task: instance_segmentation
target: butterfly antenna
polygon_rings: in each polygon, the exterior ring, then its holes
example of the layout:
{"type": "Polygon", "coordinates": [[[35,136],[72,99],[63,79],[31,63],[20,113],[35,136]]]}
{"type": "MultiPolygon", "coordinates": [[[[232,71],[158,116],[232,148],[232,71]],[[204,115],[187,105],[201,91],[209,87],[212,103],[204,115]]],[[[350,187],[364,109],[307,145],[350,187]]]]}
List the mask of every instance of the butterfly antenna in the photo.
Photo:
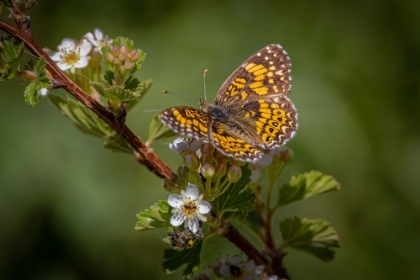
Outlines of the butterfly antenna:
{"type": "Polygon", "coordinates": [[[162,93],[167,94],[171,94],[184,97],[187,98],[198,100],[200,100],[194,97],[182,94],[171,92],[164,90],[163,89],[162,93]]]}
{"type": "Polygon", "coordinates": [[[204,92],[204,100],[207,101],[206,92],[206,79],[207,71],[209,70],[205,69],[203,75],[204,92]]]}

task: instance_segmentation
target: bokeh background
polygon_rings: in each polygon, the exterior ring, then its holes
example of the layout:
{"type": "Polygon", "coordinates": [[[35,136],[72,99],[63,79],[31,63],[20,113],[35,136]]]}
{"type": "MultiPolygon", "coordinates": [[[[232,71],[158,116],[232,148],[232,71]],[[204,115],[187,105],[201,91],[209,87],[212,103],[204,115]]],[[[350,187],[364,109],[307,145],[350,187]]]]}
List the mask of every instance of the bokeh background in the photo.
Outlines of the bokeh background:
{"type": "MultiPolygon", "coordinates": [[[[338,230],[342,243],[333,264],[327,264],[303,253],[291,251],[284,262],[293,279],[420,279],[420,107],[420,2],[383,0],[347,1],[306,0],[298,1],[152,1],[122,0],[115,2],[93,0],[41,1],[31,14],[33,35],[39,44],[53,49],[65,37],[79,38],[97,26],[112,37],[127,36],[148,54],[138,79],[154,79],[154,85],[142,102],[128,115],[128,124],[141,138],[146,136],[148,123],[157,111],[176,105],[199,106],[196,100],[160,94],[163,89],[199,98],[203,96],[202,72],[208,68],[207,91],[209,100],[213,100],[219,87],[227,76],[249,56],[267,44],[278,43],[284,46],[292,60],[294,85],[290,96],[299,111],[300,128],[297,136],[289,145],[295,152],[294,162],[285,169],[284,182],[292,175],[315,169],[334,176],[342,185],[342,190],[288,206],[281,213],[279,219],[293,215],[326,219],[338,230]]],[[[0,279],[179,279],[180,273],[166,275],[161,268],[162,252],[167,246],[162,241],[166,231],[135,232],[136,213],[167,197],[160,180],[129,156],[112,153],[102,148],[102,141],[81,134],[46,98],[33,108],[23,103],[23,84],[16,80],[0,84],[0,279]]],[[[206,245],[203,262],[213,261],[219,252],[236,252],[225,239],[213,238],[206,245]]],[[[182,162],[167,149],[167,143],[158,143],[152,147],[173,169],[182,162]]],[[[52,93],[64,96],[65,91],[59,90],[52,93]]]]}

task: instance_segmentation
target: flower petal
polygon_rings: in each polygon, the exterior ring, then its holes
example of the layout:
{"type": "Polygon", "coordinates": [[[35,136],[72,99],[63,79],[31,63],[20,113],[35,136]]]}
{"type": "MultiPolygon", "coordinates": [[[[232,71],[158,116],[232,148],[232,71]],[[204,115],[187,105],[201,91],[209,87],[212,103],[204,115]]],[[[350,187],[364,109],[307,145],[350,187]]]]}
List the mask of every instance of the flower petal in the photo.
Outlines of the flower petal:
{"type": "Polygon", "coordinates": [[[227,279],[231,279],[230,266],[229,266],[225,264],[223,264],[219,269],[219,274],[224,277],[223,278],[227,279]]]}
{"type": "Polygon", "coordinates": [[[203,142],[202,140],[194,140],[194,141],[190,143],[191,150],[193,151],[197,151],[202,146],[203,142]]]}
{"type": "Polygon", "coordinates": [[[197,186],[194,185],[189,183],[186,189],[186,197],[192,200],[196,200],[199,196],[199,191],[197,187],[197,186]]]}
{"type": "Polygon", "coordinates": [[[202,200],[204,201],[201,201],[198,205],[198,210],[200,214],[206,214],[210,212],[211,208],[211,204],[209,202],[202,200]]]}
{"type": "Polygon", "coordinates": [[[61,52],[56,52],[52,53],[51,55],[49,55],[52,60],[54,61],[58,61],[62,60],[63,53],[61,52]]]}
{"type": "Polygon", "coordinates": [[[182,151],[189,150],[189,147],[187,143],[185,143],[185,138],[178,137],[180,138],[177,138],[173,141],[174,142],[169,144],[170,149],[175,153],[178,154],[182,151]]]}
{"type": "Polygon", "coordinates": [[[197,217],[193,217],[188,220],[188,227],[193,233],[197,233],[197,232],[199,228],[199,221],[197,217]]]}
{"type": "Polygon", "coordinates": [[[80,56],[85,56],[89,53],[92,48],[92,44],[88,41],[85,39],[83,39],[81,43],[79,43],[80,52],[80,56]]]}
{"type": "Polygon", "coordinates": [[[95,28],[94,31],[95,37],[97,41],[102,40],[104,36],[103,37],[103,33],[101,29],[97,28],[95,28]]]}
{"type": "Polygon", "coordinates": [[[254,261],[252,260],[249,261],[244,264],[244,267],[247,272],[253,271],[252,270],[254,269],[255,265],[254,261]]]}
{"type": "Polygon", "coordinates": [[[230,256],[228,259],[228,260],[230,263],[231,264],[237,266],[242,262],[243,262],[243,260],[241,256],[237,255],[232,255],[234,256],[230,256]]]}
{"type": "Polygon", "coordinates": [[[96,46],[98,46],[98,42],[95,39],[94,35],[90,32],[86,34],[85,37],[90,43],[96,46]]]}
{"type": "Polygon", "coordinates": [[[177,227],[175,226],[180,226],[184,221],[186,216],[181,213],[176,213],[174,214],[173,214],[170,220],[171,225],[177,227]]]}
{"type": "Polygon", "coordinates": [[[43,96],[43,97],[47,96],[48,90],[47,88],[42,88],[38,90],[37,91],[38,95],[43,96]]]}
{"type": "Polygon", "coordinates": [[[66,70],[72,67],[72,65],[70,65],[61,61],[60,61],[56,63],[59,68],[64,71],[65,70],[66,70]]]}
{"type": "Polygon", "coordinates": [[[83,68],[87,66],[89,61],[89,59],[85,57],[81,57],[74,65],[75,68],[83,68]]]}
{"type": "Polygon", "coordinates": [[[61,48],[65,48],[74,49],[75,47],[75,43],[73,39],[69,38],[64,38],[62,41],[61,45],[59,46],[59,50],[63,49],[61,48]]]}
{"type": "Polygon", "coordinates": [[[182,206],[184,202],[182,196],[177,194],[172,194],[168,197],[167,201],[168,203],[171,207],[178,208],[182,206]]]}

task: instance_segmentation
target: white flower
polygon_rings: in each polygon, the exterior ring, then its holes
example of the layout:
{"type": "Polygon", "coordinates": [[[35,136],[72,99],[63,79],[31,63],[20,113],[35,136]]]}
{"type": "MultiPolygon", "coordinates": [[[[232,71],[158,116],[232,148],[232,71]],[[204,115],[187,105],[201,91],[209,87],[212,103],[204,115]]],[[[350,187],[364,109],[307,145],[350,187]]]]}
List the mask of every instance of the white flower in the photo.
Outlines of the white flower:
{"type": "Polygon", "coordinates": [[[95,46],[94,50],[92,51],[101,53],[101,48],[112,43],[112,40],[109,40],[107,36],[104,36],[104,35],[101,29],[97,28],[94,29],[94,34],[93,34],[90,32],[85,35],[85,37],[91,44],[95,46]]]}
{"type": "Polygon", "coordinates": [[[193,233],[197,233],[200,227],[200,221],[204,222],[208,220],[204,215],[210,212],[211,206],[209,202],[203,200],[203,194],[199,195],[199,190],[195,185],[189,184],[186,189],[181,191],[181,195],[175,194],[171,194],[167,200],[170,206],[173,207],[172,212],[173,214],[171,218],[170,222],[172,226],[179,226],[184,223],[184,227],[188,227],[193,233]]]}
{"type": "Polygon", "coordinates": [[[87,66],[89,59],[88,55],[92,47],[91,43],[84,39],[77,44],[74,39],[66,38],[62,40],[62,44],[57,47],[59,51],[54,53],[50,55],[51,59],[57,63],[58,67],[62,70],[66,70],[70,69],[71,73],[75,73],[75,68],[83,68],[87,66]]]}
{"type": "Polygon", "coordinates": [[[198,157],[201,157],[201,153],[199,149],[200,149],[204,141],[200,140],[193,140],[186,138],[179,137],[172,141],[174,142],[169,144],[169,148],[175,153],[179,155],[181,152],[185,151],[189,151],[189,150],[197,153],[198,157]]]}
{"type": "Polygon", "coordinates": [[[38,90],[37,91],[37,92],[39,96],[43,96],[43,97],[47,96],[47,94],[49,90],[46,88],[42,88],[38,90]]]}
{"type": "Polygon", "coordinates": [[[244,262],[241,256],[237,255],[233,256],[229,256],[227,259],[223,259],[216,263],[214,266],[215,273],[219,275],[225,279],[233,279],[238,280],[236,279],[251,280],[259,280],[262,278],[264,270],[264,265],[256,266],[253,260],[248,261],[244,262]]]}

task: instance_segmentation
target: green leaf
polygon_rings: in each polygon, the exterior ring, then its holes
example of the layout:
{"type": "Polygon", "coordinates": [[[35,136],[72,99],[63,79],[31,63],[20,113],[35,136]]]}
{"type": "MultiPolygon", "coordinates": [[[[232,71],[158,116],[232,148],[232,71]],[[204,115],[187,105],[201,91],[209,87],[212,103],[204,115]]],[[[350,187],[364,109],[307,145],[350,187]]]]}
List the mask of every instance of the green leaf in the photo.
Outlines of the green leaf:
{"type": "Polygon", "coordinates": [[[38,95],[36,87],[34,83],[31,83],[25,87],[24,94],[24,99],[25,103],[31,106],[35,106],[38,102],[38,95]]]}
{"type": "Polygon", "coordinates": [[[0,38],[0,82],[14,78],[20,62],[22,56],[24,52],[24,44],[10,36],[0,38]]]}
{"type": "Polygon", "coordinates": [[[87,134],[95,137],[106,138],[112,138],[113,134],[113,130],[101,119],[84,105],[77,101],[77,102],[67,97],[67,100],[62,99],[61,97],[52,95],[47,95],[52,103],[61,110],[64,115],[69,118],[78,129],[87,134]]]}
{"type": "Polygon", "coordinates": [[[325,175],[318,171],[310,171],[310,172],[298,175],[297,177],[293,176],[289,182],[290,183],[283,184],[279,189],[278,195],[278,199],[276,205],[277,207],[281,207],[290,203],[300,200],[308,198],[315,195],[325,193],[331,191],[340,189],[339,183],[331,176],[325,175]]]}
{"type": "Polygon", "coordinates": [[[182,274],[184,277],[188,278],[192,277],[192,274],[197,271],[200,265],[200,255],[203,243],[200,239],[191,249],[181,251],[177,251],[172,249],[168,249],[164,251],[164,255],[163,268],[167,273],[173,272],[178,269],[185,264],[187,265],[182,274]]]}
{"type": "Polygon", "coordinates": [[[149,145],[153,142],[160,140],[165,139],[176,136],[176,133],[174,132],[168,127],[162,123],[159,117],[158,113],[152,120],[149,126],[148,133],[147,145],[149,145]]]}
{"type": "Polygon", "coordinates": [[[110,86],[107,86],[101,83],[93,82],[91,82],[91,84],[96,91],[102,96],[106,99],[117,102],[128,101],[134,100],[140,97],[140,93],[139,93],[142,89],[138,88],[140,89],[134,91],[125,89],[123,86],[114,85],[110,86]]]}
{"type": "Polygon", "coordinates": [[[248,212],[252,211],[256,200],[256,195],[252,191],[247,185],[250,181],[251,171],[246,164],[242,168],[242,175],[238,182],[231,184],[224,193],[219,196],[213,201],[212,206],[218,218],[225,218],[225,219],[236,216],[243,220],[247,216],[248,212]]]}
{"type": "Polygon", "coordinates": [[[280,228],[283,240],[282,249],[289,247],[308,253],[323,261],[330,262],[334,259],[335,252],[334,248],[340,247],[338,234],[331,225],[322,219],[316,220],[310,220],[305,218],[295,217],[286,219],[280,222],[280,228]]]}
{"type": "Polygon", "coordinates": [[[140,96],[140,97],[135,99],[128,102],[127,103],[127,111],[131,110],[137,103],[139,103],[146,94],[150,88],[152,84],[152,80],[150,79],[140,83],[137,90],[140,96]]]}
{"type": "Polygon", "coordinates": [[[32,67],[36,75],[36,79],[27,86],[24,91],[24,99],[27,104],[33,106],[37,104],[38,100],[38,91],[44,88],[48,88],[52,85],[47,75],[45,67],[46,67],[46,61],[44,57],[40,57],[35,64],[33,62],[29,62],[26,67],[32,67]]]}
{"type": "Polygon", "coordinates": [[[171,226],[170,219],[172,215],[169,204],[165,200],[160,200],[160,201],[151,206],[150,208],[145,210],[137,215],[138,220],[135,227],[136,230],[146,230],[160,228],[166,228],[171,226]]]}

